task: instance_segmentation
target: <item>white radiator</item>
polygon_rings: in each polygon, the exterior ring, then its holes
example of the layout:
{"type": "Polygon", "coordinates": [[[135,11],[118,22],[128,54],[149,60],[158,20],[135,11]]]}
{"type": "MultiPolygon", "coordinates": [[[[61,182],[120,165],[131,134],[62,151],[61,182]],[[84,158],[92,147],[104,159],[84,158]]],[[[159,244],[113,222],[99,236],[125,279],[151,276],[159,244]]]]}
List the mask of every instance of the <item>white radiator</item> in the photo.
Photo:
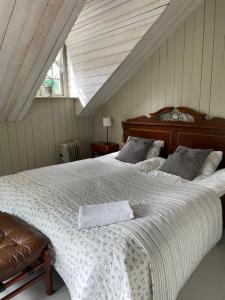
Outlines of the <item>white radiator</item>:
{"type": "Polygon", "coordinates": [[[82,159],[81,158],[80,149],[80,145],[79,140],[74,140],[66,143],[60,144],[59,147],[60,158],[62,163],[70,162],[78,160],[82,159]]]}

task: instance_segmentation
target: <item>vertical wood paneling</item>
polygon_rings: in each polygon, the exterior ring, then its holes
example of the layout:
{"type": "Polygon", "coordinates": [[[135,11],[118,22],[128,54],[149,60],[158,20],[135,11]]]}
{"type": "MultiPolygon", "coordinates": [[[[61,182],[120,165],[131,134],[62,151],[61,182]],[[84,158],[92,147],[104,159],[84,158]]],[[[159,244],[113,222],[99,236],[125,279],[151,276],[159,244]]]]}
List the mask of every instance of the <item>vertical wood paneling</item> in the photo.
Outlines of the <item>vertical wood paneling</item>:
{"type": "Polygon", "coordinates": [[[202,71],[201,90],[200,107],[200,111],[206,112],[208,113],[209,111],[211,95],[212,68],[213,60],[212,61],[213,55],[214,46],[215,22],[215,1],[207,0],[205,2],[205,12],[204,31],[203,52],[202,71]]]}
{"type": "Polygon", "coordinates": [[[161,107],[165,106],[166,102],[166,94],[167,76],[166,78],[167,72],[167,48],[168,44],[166,41],[160,48],[160,57],[159,76],[159,107],[161,107]]]}
{"type": "Polygon", "coordinates": [[[225,117],[225,20],[224,16],[225,8],[225,0],[205,0],[205,1],[149,59],[136,73],[96,115],[94,119],[95,123],[95,139],[105,139],[102,130],[101,117],[107,113],[113,117],[115,123],[110,132],[117,142],[121,142],[122,138],[122,134],[121,121],[131,116],[135,117],[141,114],[147,115],[151,112],[161,108],[167,105],[179,106],[181,105],[188,106],[206,113],[210,115],[210,117],[217,116],[225,117]],[[134,94],[138,100],[139,114],[137,112],[135,103],[131,100],[134,94]],[[118,99],[121,99],[122,105],[118,105],[118,99]]]}
{"type": "Polygon", "coordinates": [[[18,151],[18,138],[16,128],[16,124],[14,123],[9,123],[7,126],[8,133],[9,139],[9,147],[8,151],[10,151],[11,162],[12,166],[12,172],[15,173],[19,171],[20,169],[20,157],[18,151]]]}
{"type": "MultiPolygon", "coordinates": [[[[24,130],[26,141],[27,154],[28,164],[28,169],[32,169],[35,168],[36,164],[35,154],[34,143],[33,128],[31,112],[22,123],[24,123],[24,130]]],[[[4,143],[4,138],[3,141],[0,143],[4,143]]],[[[1,124],[0,126],[1,128],[1,124]]]]}
{"type": "Polygon", "coordinates": [[[195,23],[194,37],[193,52],[193,57],[192,78],[192,85],[190,99],[190,106],[197,110],[199,110],[200,93],[201,89],[202,64],[203,35],[204,23],[204,6],[202,6],[198,9],[197,9],[194,15],[195,23]]]}
{"type": "Polygon", "coordinates": [[[167,66],[167,79],[166,98],[166,105],[170,104],[168,103],[173,103],[174,99],[174,88],[175,70],[175,63],[174,65],[175,57],[175,36],[173,35],[168,41],[168,47],[167,66]]]}
{"type": "Polygon", "coordinates": [[[75,104],[75,99],[39,99],[35,101],[29,114],[23,121],[18,122],[0,123],[0,176],[26,170],[58,163],[59,159],[58,148],[60,143],[65,142],[69,140],[78,138],[82,140],[82,156],[86,157],[90,155],[90,144],[93,138],[93,122],[91,118],[83,118],[79,121],[76,117],[75,104]],[[78,123],[80,123],[80,130],[78,131],[78,123]]]}
{"type": "Polygon", "coordinates": [[[158,52],[157,50],[153,56],[152,71],[152,110],[156,110],[158,109],[159,97],[159,49],[158,52]]]}
{"type": "Polygon", "coordinates": [[[6,123],[2,123],[0,127],[0,131],[1,143],[1,156],[2,160],[1,164],[3,169],[1,170],[1,174],[4,175],[12,173],[12,163],[10,149],[9,137],[7,124],[6,123]]]}
{"type": "Polygon", "coordinates": [[[225,39],[225,19],[224,15],[225,9],[225,1],[221,1],[216,0],[215,26],[214,49],[213,57],[212,80],[211,98],[210,105],[210,114],[214,115],[223,116],[225,107],[225,95],[221,93],[224,92],[224,78],[225,74],[224,63],[225,39]]]}
{"type": "Polygon", "coordinates": [[[194,33],[195,23],[194,14],[192,14],[192,16],[186,21],[185,28],[185,39],[184,56],[184,60],[183,81],[182,103],[183,106],[190,106],[190,93],[192,86],[192,78],[193,58],[194,37],[194,33]]]}
{"type": "Polygon", "coordinates": [[[181,105],[182,99],[182,91],[183,77],[184,57],[184,30],[185,30],[184,26],[181,26],[181,27],[177,32],[175,35],[175,41],[176,45],[175,54],[175,79],[174,86],[174,106],[177,106],[181,105]]]}

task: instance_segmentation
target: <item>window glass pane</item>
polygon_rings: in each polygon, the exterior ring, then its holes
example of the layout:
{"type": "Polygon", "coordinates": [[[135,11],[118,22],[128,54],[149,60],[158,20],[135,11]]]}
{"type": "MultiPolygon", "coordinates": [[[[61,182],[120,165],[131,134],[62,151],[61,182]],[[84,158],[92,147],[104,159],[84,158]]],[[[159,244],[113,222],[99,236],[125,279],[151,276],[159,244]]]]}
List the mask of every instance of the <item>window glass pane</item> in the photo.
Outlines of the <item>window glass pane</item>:
{"type": "Polygon", "coordinates": [[[48,77],[52,78],[53,72],[52,67],[51,67],[48,72],[46,76],[46,78],[50,78],[48,77]]]}
{"type": "Polygon", "coordinates": [[[61,95],[63,94],[62,92],[62,88],[60,79],[54,79],[53,94],[57,95],[61,95]]]}
{"type": "Polygon", "coordinates": [[[60,70],[58,66],[54,63],[52,67],[52,77],[54,78],[58,78],[59,80],[60,76],[60,70]]]}

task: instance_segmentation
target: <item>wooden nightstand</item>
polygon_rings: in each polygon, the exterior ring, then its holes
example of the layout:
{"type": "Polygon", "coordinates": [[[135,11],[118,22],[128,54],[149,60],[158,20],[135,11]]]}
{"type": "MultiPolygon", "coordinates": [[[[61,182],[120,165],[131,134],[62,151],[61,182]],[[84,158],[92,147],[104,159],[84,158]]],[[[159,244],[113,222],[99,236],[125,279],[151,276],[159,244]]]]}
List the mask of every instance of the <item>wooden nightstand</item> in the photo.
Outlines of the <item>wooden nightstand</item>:
{"type": "Polygon", "coordinates": [[[92,157],[95,157],[97,155],[102,155],[109,154],[113,152],[115,152],[119,150],[119,144],[113,143],[108,143],[108,144],[104,142],[96,142],[91,144],[92,153],[92,157]]]}

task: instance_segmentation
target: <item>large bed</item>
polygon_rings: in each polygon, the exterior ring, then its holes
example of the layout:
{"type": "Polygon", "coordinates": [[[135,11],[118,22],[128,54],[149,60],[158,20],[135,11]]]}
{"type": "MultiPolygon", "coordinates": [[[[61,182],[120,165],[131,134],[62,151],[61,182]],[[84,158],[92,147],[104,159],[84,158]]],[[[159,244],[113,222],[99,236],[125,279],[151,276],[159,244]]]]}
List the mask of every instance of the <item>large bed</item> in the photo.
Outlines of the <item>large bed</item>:
{"type": "MultiPolygon", "coordinates": [[[[28,171],[0,178],[0,210],[15,214],[33,225],[50,238],[55,268],[65,281],[73,300],[119,300],[159,300],[175,300],[182,287],[203,258],[221,238],[222,230],[222,210],[220,197],[212,188],[156,170],[146,173],[140,172],[137,166],[121,162],[115,159],[113,154],[103,157],[28,171]],[[77,224],[78,213],[80,205],[115,201],[128,200],[134,211],[135,219],[116,224],[88,229],[79,230],[77,224]]],[[[180,144],[187,146],[225,150],[225,121],[217,119],[209,121],[202,115],[189,109],[179,108],[179,111],[188,117],[187,121],[162,120],[161,116],[171,112],[173,108],[165,108],[150,118],[142,117],[123,122],[124,140],[129,136],[159,138],[165,141],[163,156],[167,156],[180,144]],[[185,134],[190,136],[185,139],[185,134]]]]}

